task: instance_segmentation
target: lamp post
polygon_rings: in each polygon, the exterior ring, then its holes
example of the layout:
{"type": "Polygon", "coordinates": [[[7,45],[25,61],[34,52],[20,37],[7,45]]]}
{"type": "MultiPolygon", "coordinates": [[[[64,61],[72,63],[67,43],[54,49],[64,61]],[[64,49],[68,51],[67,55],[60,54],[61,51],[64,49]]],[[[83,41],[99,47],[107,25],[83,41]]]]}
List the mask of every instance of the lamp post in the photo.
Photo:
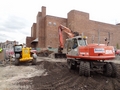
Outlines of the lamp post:
{"type": "Polygon", "coordinates": [[[100,43],[100,30],[98,30],[98,46],[100,43]]]}

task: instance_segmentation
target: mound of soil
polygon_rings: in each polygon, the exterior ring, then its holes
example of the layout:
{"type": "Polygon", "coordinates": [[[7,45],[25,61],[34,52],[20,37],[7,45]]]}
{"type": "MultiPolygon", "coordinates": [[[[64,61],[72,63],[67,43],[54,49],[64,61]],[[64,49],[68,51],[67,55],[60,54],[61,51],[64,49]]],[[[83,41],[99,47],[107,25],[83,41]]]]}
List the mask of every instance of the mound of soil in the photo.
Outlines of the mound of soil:
{"type": "Polygon", "coordinates": [[[37,55],[40,57],[47,57],[52,53],[54,52],[52,51],[47,50],[43,50],[39,52],[37,52],[37,55]]]}
{"type": "MultiPolygon", "coordinates": [[[[116,64],[118,71],[117,69],[118,73],[117,71],[117,76],[116,78],[108,77],[104,76],[103,74],[99,73],[92,72],[90,77],[79,76],[78,74],[78,70],[74,71],[68,70],[66,62],[54,62],[46,61],[42,61],[40,62],[39,62],[36,68],[40,69],[42,64],[43,66],[43,68],[46,69],[46,70],[42,76],[36,76],[29,79],[31,81],[32,89],[35,90],[120,90],[120,65],[118,64],[116,64]]],[[[25,86],[25,83],[24,84],[25,86]]]]}

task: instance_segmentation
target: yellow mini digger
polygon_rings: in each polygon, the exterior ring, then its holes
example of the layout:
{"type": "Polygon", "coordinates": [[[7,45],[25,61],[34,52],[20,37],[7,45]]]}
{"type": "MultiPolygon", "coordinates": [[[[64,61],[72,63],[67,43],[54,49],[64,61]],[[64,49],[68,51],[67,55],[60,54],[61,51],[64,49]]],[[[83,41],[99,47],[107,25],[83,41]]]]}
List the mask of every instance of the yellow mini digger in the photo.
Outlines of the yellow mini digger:
{"type": "Polygon", "coordinates": [[[31,48],[29,47],[23,47],[23,45],[21,44],[19,45],[14,45],[14,49],[15,59],[15,65],[19,65],[21,61],[22,62],[32,62],[32,65],[35,65],[37,60],[37,56],[36,53],[32,52],[31,53],[31,48]]]}

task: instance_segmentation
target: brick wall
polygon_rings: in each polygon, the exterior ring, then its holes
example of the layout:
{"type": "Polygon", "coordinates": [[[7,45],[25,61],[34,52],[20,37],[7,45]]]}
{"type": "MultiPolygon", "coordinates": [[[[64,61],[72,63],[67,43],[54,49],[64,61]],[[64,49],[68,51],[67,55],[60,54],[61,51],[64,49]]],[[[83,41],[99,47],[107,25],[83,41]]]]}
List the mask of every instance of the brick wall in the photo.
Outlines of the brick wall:
{"type": "Polygon", "coordinates": [[[36,23],[33,23],[32,27],[31,28],[31,37],[37,38],[36,37],[36,23]]]}
{"type": "MultiPolygon", "coordinates": [[[[48,16],[48,14],[45,19],[45,47],[50,47],[48,46],[54,47],[58,47],[59,45],[59,37],[58,30],[58,26],[61,24],[66,26],[66,21],[68,21],[64,18],[56,17],[52,16],[48,16]]],[[[65,36],[65,34],[62,35],[65,36]]]]}
{"type": "Polygon", "coordinates": [[[31,42],[36,38],[30,37],[26,37],[26,46],[28,47],[32,47],[31,42]]]}
{"type": "Polygon", "coordinates": [[[46,11],[46,7],[42,7],[42,14],[40,20],[40,25],[39,23],[40,27],[40,28],[38,40],[39,40],[38,45],[43,48],[45,47],[45,21],[46,11]]]}
{"type": "Polygon", "coordinates": [[[42,7],[41,10],[41,12],[38,12],[37,16],[36,19],[37,17],[36,23],[37,21],[36,28],[36,38],[38,38],[38,42],[39,41],[37,45],[37,47],[43,47],[41,48],[45,47],[45,21],[46,11],[46,7],[42,7]]]}
{"type": "MultiPolygon", "coordinates": [[[[120,30],[120,25],[114,25],[101,22],[90,20],[89,19],[89,14],[84,12],[81,12],[76,10],[72,10],[67,14],[67,18],[63,18],[47,15],[46,14],[46,7],[42,7],[41,10],[41,12],[38,12],[36,20],[36,25],[33,24],[31,34],[32,32],[31,37],[35,37],[35,35],[37,39],[38,37],[38,42],[37,47],[43,48],[44,47],[50,47],[48,46],[54,47],[58,47],[59,45],[58,25],[59,26],[61,24],[68,27],[69,28],[74,31],[76,31],[83,34],[88,37],[88,43],[98,43],[98,39],[100,42],[101,43],[105,43],[105,40],[103,39],[107,38],[109,39],[110,37],[110,44],[114,46],[116,46],[117,42],[120,46],[120,34],[119,36],[120,30]],[[99,34],[99,38],[98,36],[99,34]]],[[[26,42],[27,46],[33,38],[29,39],[31,38],[29,37],[26,42]]],[[[67,39],[67,35],[63,32],[64,40],[65,41],[66,37],[67,39]]]]}
{"type": "Polygon", "coordinates": [[[101,22],[93,21],[94,20],[89,20],[89,14],[87,13],[81,12],[79,11],[73,10],[69,12],[68,15],[68,20],[67,25],[70,29],[74,31],[79,31],[77,32],[82,33],[88,37],[88,43],[98,43],[98,38],[100,41],[100,43],[105,43],[105,40],[104,40],[107,36],[108,40],[110,36],[110,44],[114,46],[116,46],[116,43],[119,43],[120,45],[119,39],[120,37],[116,37],[116,35],[119,36],[120,29],[120,25],[114,25],[101,22]],[[98,36],[99,34],[99,38],[98,36]]]}
{"type": "Polygon", "coordinates": [[[89,14],[87,13],[81,12],[79,11],[73,10],[69,12],[68,15],[68,16],[67,20],[68,18],[67,23],[67,27],[74,31],[82,31],[87,29],[86,25],[87,27],[87,23],[89,19],[89,14]]]}

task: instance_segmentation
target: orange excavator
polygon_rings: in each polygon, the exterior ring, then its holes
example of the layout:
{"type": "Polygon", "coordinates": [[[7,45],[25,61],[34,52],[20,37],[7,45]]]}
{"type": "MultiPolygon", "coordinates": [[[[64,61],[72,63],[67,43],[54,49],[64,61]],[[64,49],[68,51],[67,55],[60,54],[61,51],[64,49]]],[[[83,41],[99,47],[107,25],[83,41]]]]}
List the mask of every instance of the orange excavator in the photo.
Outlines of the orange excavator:
{"type": "Polygon", "coordinates": [[[113,60],[115,57],[115,51],[113,46],[109,46],[106,44],[101,44],[97,43],[91,44],[87,44],[87,38],[85,35],[84,37],[82,33],[80,36],[78,32],[74,32],[68,28],[62,25],[61,24],[58,28],[59,36],[59,41],[60,45],[58,49],[58,53],[56,53],[57,58],[58,56],[62,57],[63,54],[63,57],[66,57],[68,66],[69,69],[76,70],[74,69],[79,68],[79,75],[81,76],[85,76],[89,77],[91,72],[93,71],[97,71],[101,72],[107,76],[116,77],[117,71],[116,72],[116,67],[114,63],[107,61],[109,60],[113,60]],[[64,45],[63,41],[63,37],[62,32],[66,33],[68,35],[68,39],[66,39],[66,43],[64,45]]]}
{"type": "Polygon", "coordinates": [[[78,32],[74,32],[72,31],[68,28],[62,25],[61,24],[58,28],[59,36],[59,44],[60,44],[58,48],[58,53],[55,53],[55,58],[66,58],[66,53],[63,53],[64,43],[63,39],[63,35],[62,31],[66,33],[68,36],[68,38],[72,38],[79,35],[79,33],[78,32]]]}

